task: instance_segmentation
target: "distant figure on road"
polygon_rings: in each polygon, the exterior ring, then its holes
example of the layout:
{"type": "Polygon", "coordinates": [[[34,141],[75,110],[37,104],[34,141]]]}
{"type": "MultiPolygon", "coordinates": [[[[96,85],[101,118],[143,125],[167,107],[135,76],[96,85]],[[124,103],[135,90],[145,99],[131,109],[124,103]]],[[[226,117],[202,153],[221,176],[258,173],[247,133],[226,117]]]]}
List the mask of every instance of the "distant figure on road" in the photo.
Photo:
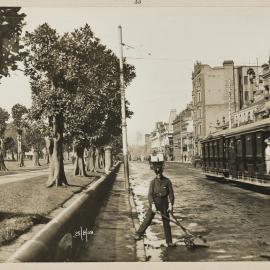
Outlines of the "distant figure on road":
{"type": "MultiPolygon", "coordinates": [[[[138,240],[142,237],[154,217],[156,212],[160,211],[161,214],[169,219],[169,212],[173,210],[174,198],[174,194],[172,185],[171,181],[167,178],[163,176],[163,162],[152,162],[154,171],[157,176],[151,181],[148,194],[149,208],[146,214],[146,216],[143,222],[138,230],[135,235],[135,239],[138,240]]],[[[166,241],[168,247],[173,246],[172,239],[170,223],[166,218],[162,217],[163,224],[166,241]]]]}

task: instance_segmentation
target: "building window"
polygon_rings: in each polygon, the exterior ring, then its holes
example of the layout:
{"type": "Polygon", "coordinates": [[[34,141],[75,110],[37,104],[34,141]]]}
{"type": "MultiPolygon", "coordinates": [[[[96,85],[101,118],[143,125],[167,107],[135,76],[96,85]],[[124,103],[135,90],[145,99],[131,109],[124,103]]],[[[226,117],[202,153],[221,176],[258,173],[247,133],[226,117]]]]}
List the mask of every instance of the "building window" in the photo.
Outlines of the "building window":
{"type": "Polygon", "coordinates": [[[198,92],[198,102],[201,102],[201,94],[202,93],[198,92]]]}
{"type": "Polygon", "coordinates": [[[244,76],[244,85],[247,85],[248,83],[248,76],[244,76]]]}
{"type": "Polygon", "coordinates": [[[201,131],[202,127],[200,123],[199,128],[199,133],[201,136],[202,133],[202,129],[201,131]]]}
{"type": "Polygon", "coordinates": [[[198,107],[197,112],[197,119],[200,119],[202,116],[201,111],[202,113],[201,108],[202,107],[198,107]]]}
{"type": "Polygon", "coordinates": [[[245,101],[247,102],[249,98],[249,92],[247,91],[243,92],[245,93],[245,101]]]}

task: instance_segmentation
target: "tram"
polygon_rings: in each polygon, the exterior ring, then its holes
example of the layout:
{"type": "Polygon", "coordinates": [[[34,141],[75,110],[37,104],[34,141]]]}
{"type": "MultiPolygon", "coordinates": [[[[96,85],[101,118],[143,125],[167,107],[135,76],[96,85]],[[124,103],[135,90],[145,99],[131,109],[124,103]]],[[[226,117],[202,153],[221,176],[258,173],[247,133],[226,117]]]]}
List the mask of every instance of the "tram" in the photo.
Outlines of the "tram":
{"type": "Polygon", "coordinates": [[[270,175],[266,172],[265,149],[267,145],[265,141],[269,138],[270,140],[270,118],[266,118],[258,122],[256,122],[230,129],[219,131],[208,136],[208,137],[201,141],[202,151],[202,163],[203,173],[207,178],[221,181],[238,183],[264,191],[270,192],[270,175]]]}

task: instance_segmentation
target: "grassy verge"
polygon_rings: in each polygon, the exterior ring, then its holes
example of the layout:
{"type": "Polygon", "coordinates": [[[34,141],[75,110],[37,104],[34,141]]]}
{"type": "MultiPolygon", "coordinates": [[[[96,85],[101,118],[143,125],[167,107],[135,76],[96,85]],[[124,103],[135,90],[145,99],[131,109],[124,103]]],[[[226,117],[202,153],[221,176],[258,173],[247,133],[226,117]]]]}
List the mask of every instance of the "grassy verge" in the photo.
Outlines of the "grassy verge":
{"type": "MultiPolygon", "coordinates": [[[[48,168],[48,164],[45,163],[47,162],[43,159],[40,160],[40,165],[42,166],[33,166],[33,161],[28,159],[27,158],[24,162],[25,166],[23,167],[19,167],[17,161],[13,161],[7,160],[5,162],[6,168],[7,166],[8,171],[0,171],[0,176],[12,174],[15,174],[38,170],[44,169],[48,168]]],[[[67,164],[71,163],[71,161],[67,160],[65,160],[64,163],[67,164]]]]}
{"type": "Polygon", "coordinates": [[[51,211],[59,207],[75,193],[78,193],[90,183],[98,178],[98,174],[90,177],[77,177],[67,174],[67,178],[70,186],[66,188],[60,187],[46,188],[47,176],[37,177],[18,182],[15,182],[1,185],[0,194],[0,246],[9,243],[30,229],[34,224],[46,223],[50,220],[46,217],[51,211]]]}

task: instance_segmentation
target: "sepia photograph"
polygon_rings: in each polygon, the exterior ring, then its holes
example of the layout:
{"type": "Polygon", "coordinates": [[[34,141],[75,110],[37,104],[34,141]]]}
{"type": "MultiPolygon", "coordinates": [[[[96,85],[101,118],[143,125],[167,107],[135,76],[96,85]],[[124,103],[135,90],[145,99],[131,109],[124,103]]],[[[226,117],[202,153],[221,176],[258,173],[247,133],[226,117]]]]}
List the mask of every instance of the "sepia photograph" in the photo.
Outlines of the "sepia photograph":
{"type": "MultiPolygon", "coordinates": [[[[270,258],[270,37],[267,30],[270,24],[270,2],[264,1],[260,4],[251,1],[237,0],[235,4],[220,4],[210,0],[202,2],[137,0],[117,1],[49,1],[0,1],[0,269],[5,264],[23,266],[27,263],[38,263],[37,267],[47,263],[63,263],[77,267],[94,268],[95,263],[126,263],[125,267],[165,267],[177,262],[170,268],[199,266],[220,267],[239,269],[268,265],[270,258]],[[238,267],[229,264],[246,263],[238,267]]],[[[114,268],[119,270],[121,264],[113,264],[114,268]]]]}

